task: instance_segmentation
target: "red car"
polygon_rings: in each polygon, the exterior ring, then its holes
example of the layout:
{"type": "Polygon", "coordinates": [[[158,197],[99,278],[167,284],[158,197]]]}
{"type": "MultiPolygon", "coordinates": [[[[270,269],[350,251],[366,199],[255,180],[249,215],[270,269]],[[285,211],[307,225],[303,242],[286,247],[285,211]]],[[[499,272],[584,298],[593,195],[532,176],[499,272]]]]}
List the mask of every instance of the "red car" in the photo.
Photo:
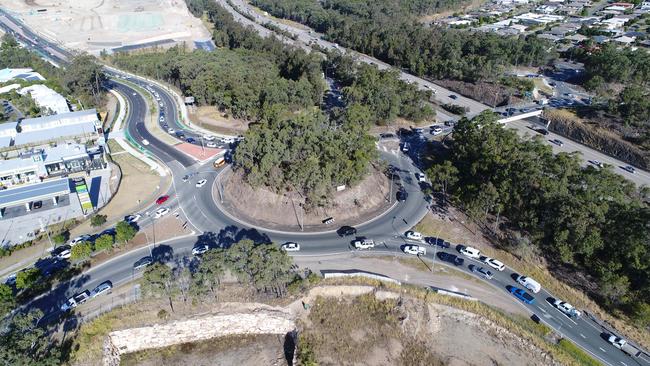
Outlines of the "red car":
{"type": "Polygon", "coordinates": [[[167,201],[169,198],[168,194],[163,196],[159,197],[156,201],[157,204],[160,205],[167,201]]]}

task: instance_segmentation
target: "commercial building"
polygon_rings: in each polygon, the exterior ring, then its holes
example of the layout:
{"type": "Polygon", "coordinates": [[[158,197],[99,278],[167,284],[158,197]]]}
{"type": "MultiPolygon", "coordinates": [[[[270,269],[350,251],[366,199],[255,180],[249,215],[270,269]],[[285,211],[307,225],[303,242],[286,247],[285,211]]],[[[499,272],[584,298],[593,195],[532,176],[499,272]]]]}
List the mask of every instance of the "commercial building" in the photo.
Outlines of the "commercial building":
{"type": "Polygon", "coordinates": [[[66,143],[61,145],[35,148],[20,153],[16,158],[5,160],[0,160],[0,188],[5,188],[20,184],[41,182],[45,179],[60,176],[66,176],[73,173],[78,172],[102,169],[106,167],[102,147],[96,146],[89,148],[82,144],[66,143]]]}
{"type": "Polygon", "coordinates": [[[29,145],[33,146],[41,144],[74,140],[81,142],[100,138],[103,139],[101,125],[95,109],[81,111],[27,119],[22,120],[19,124],[19,131],[14,138],[13,146],[18,147],[29,145]]]}
{"type": "Polygon", "coordinates": [[[35,72],[30,68],[18,68],[14,69],[7,68],[0,70],[0,82],[3,83],[15,79],[19,79],[27,81],[43,81],[46,79],[37,72],[35,72]]]}
{"type": "Polygon", "coordinates": [[[29,93],[39,107],[50,111],[50,114],[61,114],[70,112],[69,106],[67,100],[57,92],[42,84],[37,84],[21,89],[18,93],[22,95],[29,93]]]}

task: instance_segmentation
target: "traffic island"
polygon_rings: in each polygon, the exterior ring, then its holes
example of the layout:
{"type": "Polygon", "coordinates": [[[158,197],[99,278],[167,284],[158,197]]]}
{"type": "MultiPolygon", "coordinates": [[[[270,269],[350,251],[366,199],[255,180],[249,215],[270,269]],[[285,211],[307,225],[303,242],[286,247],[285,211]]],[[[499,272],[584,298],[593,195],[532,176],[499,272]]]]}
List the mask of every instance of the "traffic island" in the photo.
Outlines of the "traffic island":
{"type": "Polygon", "coordinates": [[[248,223],[254,223],[256,227],[262,227],[270,230],[290,232],[318,232],[334,230],[342,225],[358,225],[369,221],[385,213],[396,205],[395,197],[396,191],[395,185],[391,189],[388,178],[379,170],[372,168],[371,173],[357,185],[335,192],[328,206],[306,209],[305,198],[296,192],[276,193],[264,187],[253,187],[244,180],[243,173],[227,169],[219,175],[213,188],[213,197],[220,208],[236,219],[248,223]]]}

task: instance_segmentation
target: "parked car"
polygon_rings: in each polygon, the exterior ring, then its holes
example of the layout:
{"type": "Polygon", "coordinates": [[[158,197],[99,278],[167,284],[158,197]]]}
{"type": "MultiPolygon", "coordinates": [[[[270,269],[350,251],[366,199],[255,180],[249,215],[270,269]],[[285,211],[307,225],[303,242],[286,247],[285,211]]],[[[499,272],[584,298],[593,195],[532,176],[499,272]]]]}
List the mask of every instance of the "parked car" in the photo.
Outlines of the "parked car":
{"type": "Polygon", "coordinates": [[[140,259],[134,263],[134,270],[138,270],[148,266],[149,265],[153,263],[153,258],[149,256],[147,256],[140,259]]]}
{"type": "Polygon", "coordinates": [[[353,235],[357,233],[357,232],[356,228],[349,226],[343,226],[337,230],[338,235],[341,237],[353,235]]]}
{"type": "Polygon", "coordinates": [[[204,245],[199,245],[195,246],[192,250],[192,254],[195,255],[200,255],[205,253],[209,250],[209,246],[206,244],[202,244],[204,245]]]}
{"type": "Polygon", "coordinates": [[[457,255],[447,253],[445,252],[438,252],[437,255],[440,260],[454,264],[456,266],[462,266],[464,263],[464,259],[456,256],[457,255]]]}
{"type": "Polygon", "coordinates": [[[113,286],[111,281],[106,281],[98,285],[91,293],[89,297],[94,298],[98,296],[111,290],[113,286]]]}
{"type": "Polygon", "coordinates": [[[438,126],[432,126],[430,132],[433,135],[437,135],[443,132],[443,131],[442,127],[438,126]]]}
{"type": "Polygon", "coordinates": [[[481,258],[480,257],[480,251],[477,249],[472,247],[466,246],[461,246],[459,252],[464,255],[470,258],[477,259],[481,258]]]}
{"type": "Polygon", "coordinates": [[[284,244],[281,247],[282,250],[289,252],[299,251],[300,250],[300,246],[298,243],[292,242],[288,242],[284,244]]]}
{"type": "Polygon", "coordinates": [[[166,202],[169,198],[169,196],[167,195],[162,195],[164,196],[160,196],[156,201],[156,204],[160,205],[166,202]]]}
{"type": "Polygon", "coordinates": [[[207,182],[207,180],[206,179],[202,179],[198,181],[197,182],[195,185],[197,188],[203,187],[207,182]]]}
{"type": "Polygon", "coordinates": [[[89,235],[85,234],[78,237],[73,238],[70,242],[69,244],[72,246],[73,246],[83,241],[89,241],[93,238],[89,235]]]}
{"type": "Polygon", "coordinates": [[[422,234],[418,232],[409,230],[405,233],[405,237],[408,239],[414,240],[421,241],[423,238],[422,234]]]}
{"type": "Polygon", "coordinates": [[[68,299],[60,308],[62,311],[66,312],[77,307],[78,306],[86,302],[90,297],[90,291],[86,290],[73,296],[68,299]]]}
{"type": "Polygon", "coordinates": [[[42,201],[35,201],[34,203],[33,201],[32,209],[38,209],[42,208],[43,204],[42,201]]]}
{"type": "Polygon", "coordinates": [[[404,253],[415,255],[426,255],[426,248],[418,245],[405,245],[403,248],[404,253]]]}
{"type": "Polygon", "coordinates": [[[164,116],[160,116],[159,120],[161,123],[165,121],[165,120],[164,116]]]}
{"type": "Polygon", "coordinates": [[[157,210],[156,210],[154,214],[154,218],[158,219],[159,218],[169,213],[170,209],[168,208],[161,208],[157,210]]]}
{"type": "Polygon", "coordinates": [[[417,172],[416,171],[415,176],[417,181],[420,182],[424,182],[426,181],[426,177],[423,173],[417,172]]]}
{"type": "Polygon", "coordinates": [[[522,301],[527,304],[531,304],[534,303],[535,298],[527,292],[524,290],[513,286],[509,286],[508,290],[516,297],[522,301]]]}
{"type": "Polygon", "coordinates": [[[358,238],[352,242],[352,245],[357,249],[369,249],[374,248],[375,244],[373,240],[372,239],[362,238],[358,238]]]}
{"type": "Polygon", "coordinates": [[[186,142],[190,143],[194,143],[197,141],[194,138],[190,137],[189,136],[186,140],[186,142]]]}
{"type": "Polygon", "coordinates": [[[204,136],[203,134],[203,139],[205,139],[207,141],[211,141],[215,140],[215,136],[206,134],[204,136]]]}
{"type": "Polygon", "coordinates": [[[71,256],[71,246],[69,245],[63,245],[56,248],[51,252],[51,256],[58,259],[69,259],[71,256]]]}
{"type": "Polygon", "coordinates": [[[429,237],[425,237],[425,239],[424,239],[426,243],[431,245],[435,245],[441,248],[449,248],[451,247],[451,243],[441,238],[429,237]]]}
{"type": "Polygon", "coordinates": [[[217,146],[217,144],[216,143],[212,141],[208,141],[206,144],[206,147],[212,148],[216,148],[217,146]]]}
{"type": "Polygon", "coordinates": [[[499,271],[503,271],[505,269],[505,265],[501,262],[495,259],[486,256],[482,256],[478,259],[482,262],[495,269],[499,271]]]}
{"type": "Polygon", "coordinates": [[[468,267],[471,271],[475,273],[479,276],[486,279],[492,279],[493,275],[491,271],[485,269],[485,268],[477,266],[477,265],[472,264],[468,266],[468,267]]]}

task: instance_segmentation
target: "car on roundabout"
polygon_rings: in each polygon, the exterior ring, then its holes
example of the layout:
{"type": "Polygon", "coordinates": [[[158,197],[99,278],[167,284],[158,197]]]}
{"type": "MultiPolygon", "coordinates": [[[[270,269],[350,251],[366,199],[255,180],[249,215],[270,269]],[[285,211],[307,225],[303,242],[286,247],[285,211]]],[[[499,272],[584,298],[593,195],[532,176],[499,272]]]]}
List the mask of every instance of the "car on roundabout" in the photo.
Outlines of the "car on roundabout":
{"type": "Polygon", "coordinates": [[[300,246],[298,243],[292,242],[287,242],[281,246],[281,250],[283,250],[287,252],[295,252],[300,250],[300,246]]]}
{"type": "Polygon", "coordinates": [[[156,210],[154,214],[154,218],[156,219],[160,218],[168,213],[169,213],[170,209],[168,208],[161,208],[157,210],[156,210]]]}
{"type": "Polygon", "coordinates": [[[156,201],[156,204],[160,205],[166,202],[169,198],[169,196],[167,195],[162,195],[164,196],[160,196],[156,201]]]}
{"type": "Polygon", "coordinates": [[[337,233],[340,237],[349,236],[353,235],[357,233],[357,229],[353,227],[349,226],[341,226],[337,231],[337,233]]]}

